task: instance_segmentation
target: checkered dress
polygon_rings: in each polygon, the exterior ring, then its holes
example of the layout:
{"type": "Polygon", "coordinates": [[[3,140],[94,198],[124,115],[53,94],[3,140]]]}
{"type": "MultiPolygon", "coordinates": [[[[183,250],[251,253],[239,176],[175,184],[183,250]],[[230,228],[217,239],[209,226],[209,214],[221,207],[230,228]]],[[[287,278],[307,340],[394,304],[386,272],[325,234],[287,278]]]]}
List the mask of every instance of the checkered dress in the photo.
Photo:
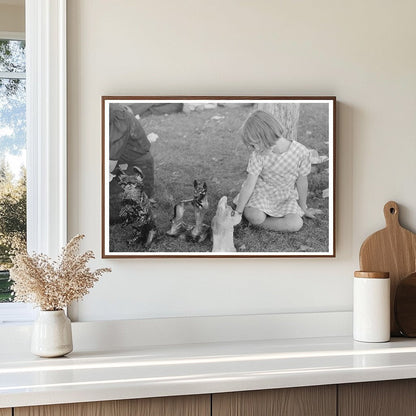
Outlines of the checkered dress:
{"type": "Polygon", "coordinates": [[[257,180],[253,193],[246,205],[258,209],[270,216],[277,217],[282,217],[290,213],[298,214],[303,217],[304,213],[297,201],[299,197],[295,184],[299,176],[305,176],[309,174],[311,169],[310,153],[306,147],[298,142],[292,141],[288,150],[282,154],[276,153],[271,149],[262,153],[255,151],[251,154],[248,163],[247,172],[258,176],[257,180]]]}

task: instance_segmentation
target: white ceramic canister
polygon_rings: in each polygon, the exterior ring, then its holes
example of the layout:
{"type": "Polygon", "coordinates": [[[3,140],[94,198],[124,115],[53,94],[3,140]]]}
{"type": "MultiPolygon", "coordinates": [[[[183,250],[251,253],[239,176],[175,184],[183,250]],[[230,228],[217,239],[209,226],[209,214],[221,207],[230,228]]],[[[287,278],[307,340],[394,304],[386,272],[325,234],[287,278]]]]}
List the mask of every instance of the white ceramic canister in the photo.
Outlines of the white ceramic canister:
{"type": "Polygon", "coordinates": [[[355,271],[354,276],[353,311],[353,336],[354,340],[364,342],[386,342],[390,340],[390,280],[388,272],[375,272],[355,271]]]}

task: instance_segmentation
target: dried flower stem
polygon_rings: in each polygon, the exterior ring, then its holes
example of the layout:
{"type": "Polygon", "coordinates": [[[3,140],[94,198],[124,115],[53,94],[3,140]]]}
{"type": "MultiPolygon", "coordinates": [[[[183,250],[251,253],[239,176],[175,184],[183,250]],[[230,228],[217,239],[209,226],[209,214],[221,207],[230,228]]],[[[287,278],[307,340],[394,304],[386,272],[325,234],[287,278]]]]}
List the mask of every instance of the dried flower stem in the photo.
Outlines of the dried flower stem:
{"type": "Polygon", "coordinates": [[[101,268],[94,271],[90,270],[87,265],[88,261],[94,258],[93,252],[89,251],[78,255],[80,242],[85,235],[76,235],[63,249],[58,261],[54,261],[44,254],[35,254],[29,255],[26,250],[18,252],[12,260],[14,265],[10,271],[10,278],[14,282],[12,288],[15,293],[14,301],[34,303],[42,310],[59,310],[67,306],[73,301],[80,299],[86,295],[103,273],[110,272],[111,268],[101,268]]]}

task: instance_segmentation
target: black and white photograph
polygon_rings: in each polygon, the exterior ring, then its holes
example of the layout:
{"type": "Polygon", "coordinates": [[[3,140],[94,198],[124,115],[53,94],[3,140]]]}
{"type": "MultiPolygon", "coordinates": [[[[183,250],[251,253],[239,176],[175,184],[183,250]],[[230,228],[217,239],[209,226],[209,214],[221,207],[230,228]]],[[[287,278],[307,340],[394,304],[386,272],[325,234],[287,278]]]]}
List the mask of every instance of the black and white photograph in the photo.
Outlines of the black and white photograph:
{"type": "Polygon", "coordinates": [[[102,257],[335,257],[335,97],[112,97],[102,97],[102,257]]]}

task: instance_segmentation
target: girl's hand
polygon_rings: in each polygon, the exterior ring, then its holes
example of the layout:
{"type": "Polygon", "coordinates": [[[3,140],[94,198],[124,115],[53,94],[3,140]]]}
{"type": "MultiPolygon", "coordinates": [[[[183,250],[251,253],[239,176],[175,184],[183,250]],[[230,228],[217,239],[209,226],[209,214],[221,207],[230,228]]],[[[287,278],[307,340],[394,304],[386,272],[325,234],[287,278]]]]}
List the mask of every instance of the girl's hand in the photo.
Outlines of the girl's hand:
{"type": "Polygon", "coordinates": [[[233,217],[240,218],[240,221],[242,217],[242,213],[239,212],[235,210],[234,209],[231,213],[232,218],[233,217]]]}
{"type": "Polygon", "coordinates": [[[303,210],[305,214],[303,215],[307,218],[311,218],[312,219],[316,218],[316,215],[318,215],[322,213],[322,210],[313,208],[307,208],[303,210]]]}

